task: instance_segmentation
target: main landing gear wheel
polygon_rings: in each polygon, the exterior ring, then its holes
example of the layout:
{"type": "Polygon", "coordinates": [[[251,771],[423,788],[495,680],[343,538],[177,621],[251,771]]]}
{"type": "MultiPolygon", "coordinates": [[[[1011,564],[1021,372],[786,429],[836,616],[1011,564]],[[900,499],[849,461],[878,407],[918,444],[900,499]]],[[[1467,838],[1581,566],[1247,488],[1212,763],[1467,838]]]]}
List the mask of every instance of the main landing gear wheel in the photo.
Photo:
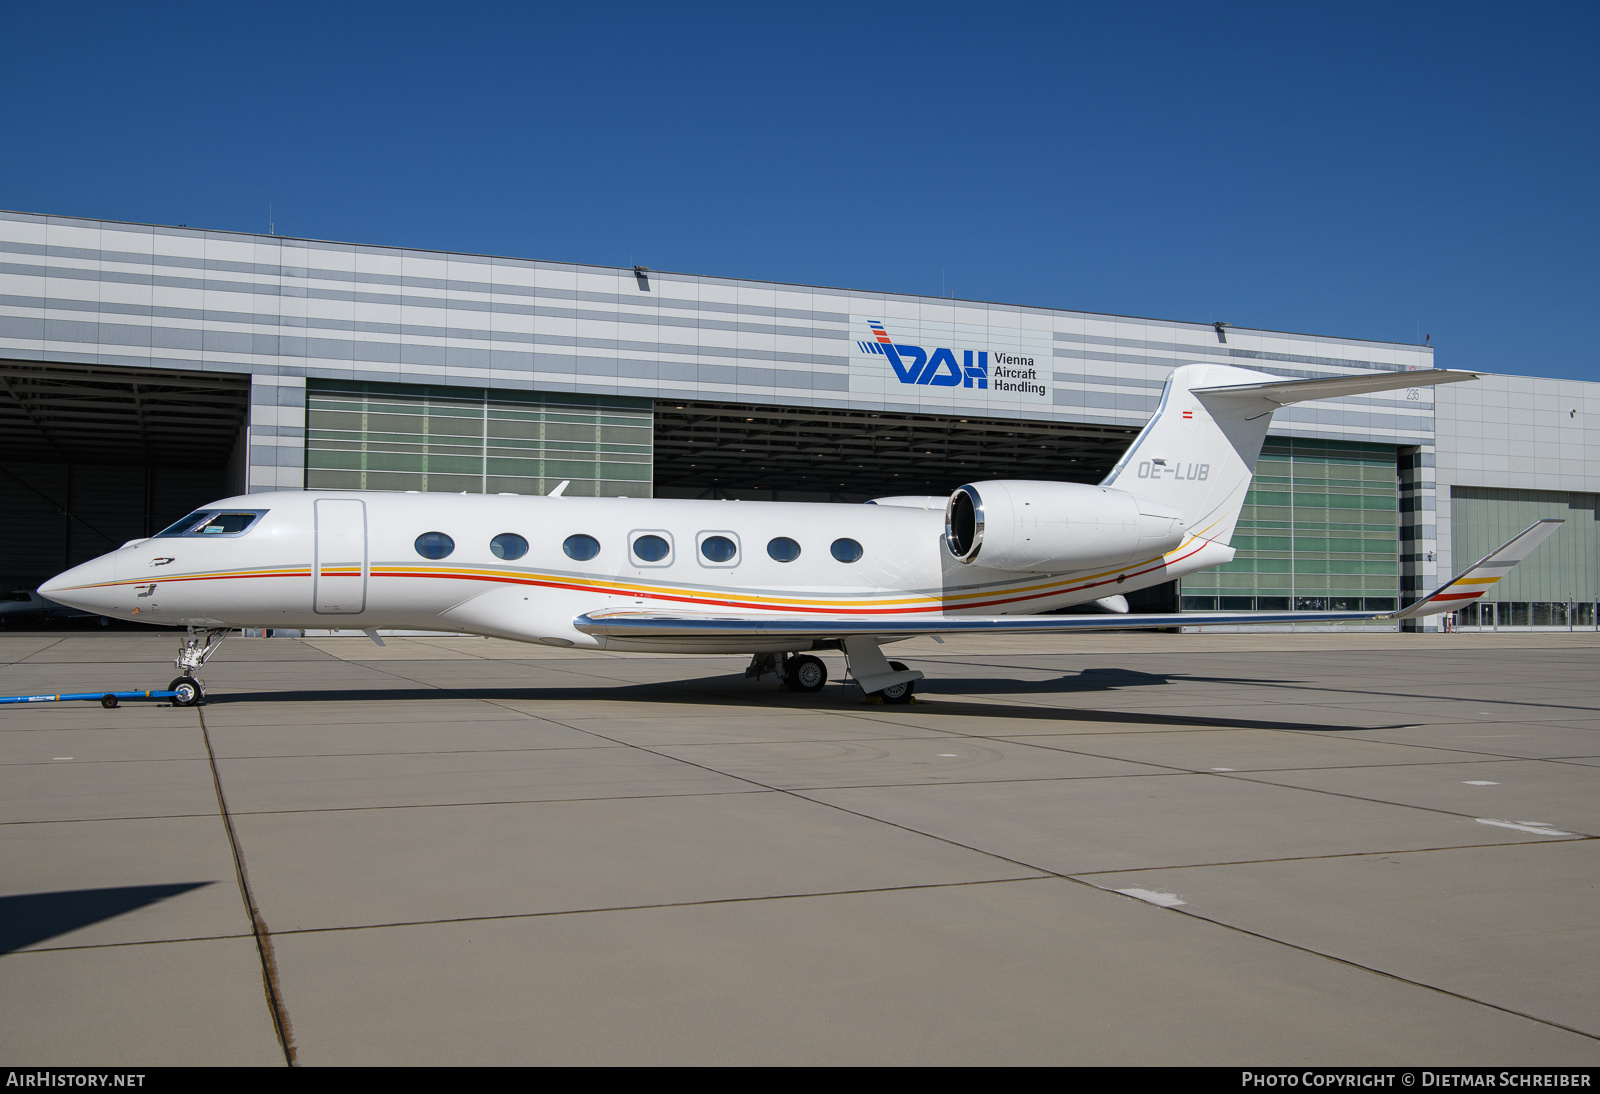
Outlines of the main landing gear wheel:
{"type": "Polygon", "coordinates": [[[181,676],[171,681],[166,689],[175,693],[172,699],[173,705],[186,707],[198,705],[203,698],[203,689],[199,681],[189,676],[181,676]]]}
{"type": "MultiPolygon", "coordinates": [[[[885,704],[906,704],[912,701],[915,684],[915,680],[889,686],[876,693],[883,699],[885,704]]],[[[896,671],[906,671],[908,666],[896,661],[891,661],[889,666],[896,671]]]]}
{"type": "Polygon", "coordinates": [[[828,676],[825,663],[815,657],[808,655],[799,655],[789,659],[785,664],[786,681],[791,689],[804,692],[815,692],[821,690],[826,683],[828,676]]]}

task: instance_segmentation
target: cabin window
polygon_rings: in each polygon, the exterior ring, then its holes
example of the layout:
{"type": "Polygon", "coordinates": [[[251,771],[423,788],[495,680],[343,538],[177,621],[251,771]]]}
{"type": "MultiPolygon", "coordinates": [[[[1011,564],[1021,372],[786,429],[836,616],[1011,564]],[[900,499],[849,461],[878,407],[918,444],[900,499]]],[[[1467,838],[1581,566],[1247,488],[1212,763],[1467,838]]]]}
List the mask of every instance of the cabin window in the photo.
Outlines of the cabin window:
{"type": "Polygon", "coordinates": [[[575,534],[566,538],[563,543],[563,551],[570,558],[577,561],[590,561],[600,553],[600,544],[595,538],[586,534],[575,534]]]}
{"type": "Polygon", "coordinates": [[[714,534],[703,537],[700,546],[700,552],[707,561],[718,564],[724,564],[732,562],[738,554],[738,547],[733,539],[726,535],[714,534]]]}
{"type": "Polygon", "coordinates": [[[635,537],[631,545],[634,556],[640,561],[648,563],[660,563],[668,559],[672,548],[667,539],[655,534],[642,534],[635,537]]]}
{"type": "Polygon", "coordinates": [[[783,563],[792,562],[800,556],[801,550],[800,545],[793,539],[786,537],[777,537],[769,541],[767,548],[767,553],[773,560],[783,563]]]}
{"type": "Polygon", "coordinates": [[[445,533],[434,531],[422,533],[417,537],[414,544],[417,553],[423,557],[433,560],[440,560],[449,556],[455,548],[454,540],[445,533]]]}
{"type": "Polygon", "coordinates": [[[529,546],[525,538],[515,533],[503,533],[494,537],[491,541],[491,550],[496,557],[505,560],[514,560],[522,558],[527,553],[529,546]]]}
{"type": "Polygon", "coordinates": [[[852,563],[860,559],[863,554],[862,546],[855,540],[848,538],[839,538],[832,542],[830,549],[832,556],[837,560],[843,563],[852,563]]]}

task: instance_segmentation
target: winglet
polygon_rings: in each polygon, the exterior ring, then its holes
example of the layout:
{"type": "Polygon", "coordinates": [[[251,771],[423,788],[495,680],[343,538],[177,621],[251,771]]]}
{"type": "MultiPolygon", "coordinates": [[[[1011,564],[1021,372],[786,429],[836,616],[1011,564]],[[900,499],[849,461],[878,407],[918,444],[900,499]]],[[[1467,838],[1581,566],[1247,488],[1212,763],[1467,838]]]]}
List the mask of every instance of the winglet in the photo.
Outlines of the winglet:
{"type": "Polygon", "coordinates": [[[1454,610],[1478,600],[1536,547],[1556,531],[1564,520],[1545,517],[1430,595],[1395,614],[1392,618],[1407,619],[1454,610]]]}

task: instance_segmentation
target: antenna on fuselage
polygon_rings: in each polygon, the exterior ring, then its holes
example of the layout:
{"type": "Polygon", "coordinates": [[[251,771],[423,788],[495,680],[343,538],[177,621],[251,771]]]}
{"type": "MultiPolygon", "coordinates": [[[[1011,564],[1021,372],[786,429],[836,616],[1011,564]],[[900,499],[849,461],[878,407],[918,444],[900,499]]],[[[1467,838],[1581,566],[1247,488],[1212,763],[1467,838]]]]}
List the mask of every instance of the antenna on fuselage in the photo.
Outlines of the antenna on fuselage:
{"type": "Polygon", "coordinates": [[[564,480],[548,493],[547,497],[557,497],[562,496],[563,492],[570,484],[570,480],[564,480]]]}

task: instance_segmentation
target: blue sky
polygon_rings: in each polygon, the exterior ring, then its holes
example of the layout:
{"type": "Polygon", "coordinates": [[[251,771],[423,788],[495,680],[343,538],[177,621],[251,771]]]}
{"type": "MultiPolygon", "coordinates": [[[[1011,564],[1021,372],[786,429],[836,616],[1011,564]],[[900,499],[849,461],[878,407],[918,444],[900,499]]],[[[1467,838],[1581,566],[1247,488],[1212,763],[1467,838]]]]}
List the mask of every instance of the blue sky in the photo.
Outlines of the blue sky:
{"type": "Polygon", "coordinates": [[[1584,4],[813,4],[14,5],[7,12],[6,128],[0,147],[0,208],[264,232],[270,208],[280,234],[929,294],[1407,342],[1431,333],[1439,366],[1599,380],[1600,5],[1584,4]]]}

